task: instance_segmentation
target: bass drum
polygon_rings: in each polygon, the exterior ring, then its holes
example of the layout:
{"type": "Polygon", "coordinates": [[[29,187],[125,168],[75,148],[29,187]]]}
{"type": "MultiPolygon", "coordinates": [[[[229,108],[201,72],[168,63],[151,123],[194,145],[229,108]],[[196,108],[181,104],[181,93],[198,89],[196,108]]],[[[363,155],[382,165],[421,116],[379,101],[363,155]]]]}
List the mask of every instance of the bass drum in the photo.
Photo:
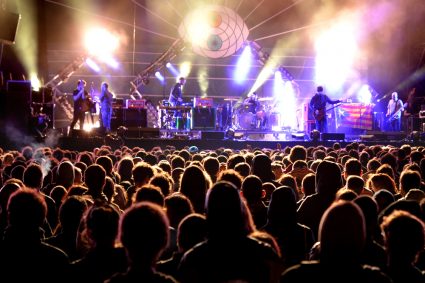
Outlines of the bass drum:
{"type": "Polygon", "coordinates": [[[245,110],[246,109],[240,109],[242,110],[237,113],[235,123],[238,129],[250,129],[254,127],[255,125],[255,114],[245,110]]]}

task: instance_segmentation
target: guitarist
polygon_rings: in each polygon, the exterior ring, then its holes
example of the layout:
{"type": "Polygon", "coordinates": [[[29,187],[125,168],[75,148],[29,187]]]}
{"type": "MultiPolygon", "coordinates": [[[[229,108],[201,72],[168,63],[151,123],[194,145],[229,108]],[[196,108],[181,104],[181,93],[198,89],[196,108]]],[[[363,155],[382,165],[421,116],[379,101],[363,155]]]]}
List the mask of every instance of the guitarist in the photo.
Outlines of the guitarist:
{"type": "Polygon", "coordinates": [[[386,117],[388,117],[387,123],[389,128],[388,130],[391,131],[397,131],[397,132],[401,130],[401,116],[403,110],[404,112],[404,106],[402,102],[398,97],[398,93],[397,92],[393,92],[390,97],[392,97],[388,103],[386,117]]]}
{"type": "Polygon", "coordinates": [[[83,80],[78,80],[77,83],[77,88],[73,91],[74,109],[73,115],[73,119],[70,125],[70,130],[73,130],[77,121],[79,121],[80,129],[81,130],[83,129],[85,116],[85,112],[89,110],[87,104],[87,99],[89,96],[88,92],[85,90],[86,82],[83,80]]]}
{"type": "Polygon", "coordinates": [[[324,95],[323,87],[318,85],[316,94],[313,96],[310,102],[310,109],[312,112],[315,119],[316,128],[319,132],[324,133],[322,132],[327,132],[327,124],[326,105],[327,103],[332,104],[340,103],[342,101],[338,100],[331,100],[325,93],[324,95]]]}

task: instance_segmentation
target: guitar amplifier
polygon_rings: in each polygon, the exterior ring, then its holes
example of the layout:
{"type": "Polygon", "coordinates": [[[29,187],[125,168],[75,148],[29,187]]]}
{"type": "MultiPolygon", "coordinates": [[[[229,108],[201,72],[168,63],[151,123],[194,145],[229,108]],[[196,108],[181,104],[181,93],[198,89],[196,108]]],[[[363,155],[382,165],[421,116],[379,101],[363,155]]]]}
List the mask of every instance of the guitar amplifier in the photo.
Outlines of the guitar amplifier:
{"type": "Polygon", "coordinates": [[[134,99],[127,99],[126,102],[126,108],[135,109],[143,109],[145,108],[146,100],[144,99],[132,100],[134,99]]]}
{"type": "Polygon", "coordinates": [[[113,98],[112,104],[112,108],[115,109],[122,109],[124,104],[124,100],[121,98],[113,98]]]}
{"type": "Polygon", "coordinates": [[[192,109],[192,122],[191,120],[192,125],[192,129],[215,129],[216,117],[216,109],[214,108],[205,108],[197,107],[192,109]]]}
{"type": "Polygon", "coordinates": [[[193,107],[213,107],[213,98],[207,97],[196,97],[194,98],[193,107]]]}
{"type": "Polygon", "coordinates": [[[129,108],[123,110],[123,118],[122,122],[125,127],[147,127],[147,110],[145,109],[129,108]]]}

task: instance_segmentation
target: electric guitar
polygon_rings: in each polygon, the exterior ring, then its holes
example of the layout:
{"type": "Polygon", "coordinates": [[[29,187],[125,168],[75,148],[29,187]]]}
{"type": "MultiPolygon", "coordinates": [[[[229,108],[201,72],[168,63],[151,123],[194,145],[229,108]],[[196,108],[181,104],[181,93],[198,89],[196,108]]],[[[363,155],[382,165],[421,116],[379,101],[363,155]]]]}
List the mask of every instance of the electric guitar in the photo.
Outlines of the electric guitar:
{"type": "Polygon", "coordinates": [[[394,112],[390,115],[388,116],[387,120],[388,124],[397,119],[396,116],[400,116],[401,118],[401,112],[405,111],[404,110],[404,105],[401,103],[398,102],[401,100],[397,100],[396,108],[394,112]]]}
{"type": "Polygon", "coordinates": [[[348,103],[348,101],[342,101],[329,108],[325,109],[325,108],[314,110],[313,115],[316,120],[319,121],[323,120],[327,112],[345,103],[348,103]]]}

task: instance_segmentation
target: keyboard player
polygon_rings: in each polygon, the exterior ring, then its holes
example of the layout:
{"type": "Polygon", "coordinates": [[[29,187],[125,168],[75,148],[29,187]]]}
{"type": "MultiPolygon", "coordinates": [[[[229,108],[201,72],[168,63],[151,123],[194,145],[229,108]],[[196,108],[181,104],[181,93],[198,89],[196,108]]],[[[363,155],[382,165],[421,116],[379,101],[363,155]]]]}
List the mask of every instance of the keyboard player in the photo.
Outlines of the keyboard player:
{"type": "MultiPolygon", "coordinates": [[[[170,92],[169,101],[170,106],[175,107],[182,106],[183,102],[183,93],[182,89],[186,82],[186,80],[184,77],[180,77],[177,82],[173,87],[170,92]]],[[[177,127],[181,124],[186,125],[187,115],[187,113],[180,110],[175,110],[174,113],[174,119],[173,127],[175,128],[177,127]]]]}

